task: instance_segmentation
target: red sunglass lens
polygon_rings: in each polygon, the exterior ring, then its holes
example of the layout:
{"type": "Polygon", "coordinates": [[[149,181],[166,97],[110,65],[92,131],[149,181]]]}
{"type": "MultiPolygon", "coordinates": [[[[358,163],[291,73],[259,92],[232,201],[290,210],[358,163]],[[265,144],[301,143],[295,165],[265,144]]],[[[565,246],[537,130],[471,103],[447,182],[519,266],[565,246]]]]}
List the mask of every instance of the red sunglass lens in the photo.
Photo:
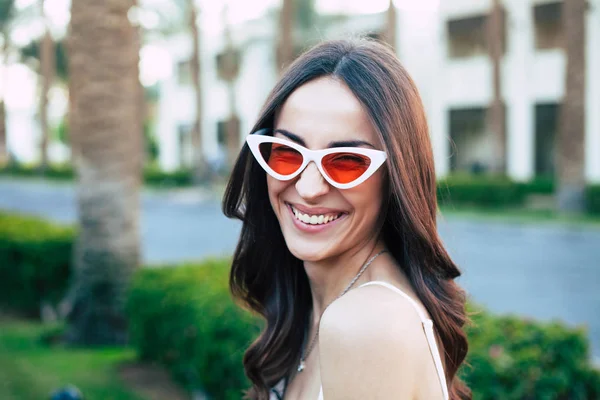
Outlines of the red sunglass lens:
{"type": "Polygon", "coordinates": [[[281,175],[290,175],[297,171],[301,167],[303,159],[302,154],[294,148],[283,144],[275,143],[260,143],[259,149],[262,156],[272,170],[281,175]]]}
{"type": "Polygon", "coordinates": [[[334,153],[323,157],[322,166],[331,179],[341,184],[349,183],[357,179],[364,174],[369,167],[371,162],[370,158],[361,154],[349,153],[334,153]]]}

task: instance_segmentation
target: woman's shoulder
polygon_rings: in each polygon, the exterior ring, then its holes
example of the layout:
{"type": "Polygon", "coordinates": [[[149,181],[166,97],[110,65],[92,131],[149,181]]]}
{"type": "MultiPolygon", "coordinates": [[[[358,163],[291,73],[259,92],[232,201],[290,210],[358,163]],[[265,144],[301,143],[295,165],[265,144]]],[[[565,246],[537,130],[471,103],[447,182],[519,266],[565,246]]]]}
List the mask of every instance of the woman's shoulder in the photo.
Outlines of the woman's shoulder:
{"type": "Polygon", "coordinates": [[[405,297],[381,285],[367,285],[351,290],[328,306],[321,319],[320,326],[320,334],[334,334],[343,333],[349,339],[359,340],[377,338],[383,340],[390,340],[404,342],[414,338],[424,338],[421,318],[413,303],[405,297]]]}
{"type": "Polygon", "coordinates": [[[429,350],[420,317],[412,304],[403,297],[384,287],[374,285],[370,285],[350,291],[330,305],[320,319],[319,348],[323,387],[327,392],[327,387],[334,388],[337,394],[341,390],[348,390],[349,395],[353,393],[362,393],[366,396],[373,395],[373,390],[385,397],[386,393],[402,394],[408,397],[419,375],[423,370],[429,354],[429,350]]]}

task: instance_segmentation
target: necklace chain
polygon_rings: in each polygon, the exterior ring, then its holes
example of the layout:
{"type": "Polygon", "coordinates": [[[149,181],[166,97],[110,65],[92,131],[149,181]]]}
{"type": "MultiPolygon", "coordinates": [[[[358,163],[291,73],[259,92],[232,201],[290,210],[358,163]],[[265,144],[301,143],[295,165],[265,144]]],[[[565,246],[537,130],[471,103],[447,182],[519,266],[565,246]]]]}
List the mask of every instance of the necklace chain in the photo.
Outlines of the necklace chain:
{"type": "MultiPolygon", "coordinates": [[[[328,305],[325,309],[334,301],[338,299],[348,292],[350,289],[363,273],[370,264],[380,255],[386,252],[386,250],[383,250],[371,257],[363,266],[352,280],[342,292],[330,303],[328,305]]],[[[305,367],[305,360],[309,355],[313,348],[315,344],[319,334],[319,324],[317,324],[316,332],[301,358],[297,370],[298,372],[302,372],[305,367]]]]}

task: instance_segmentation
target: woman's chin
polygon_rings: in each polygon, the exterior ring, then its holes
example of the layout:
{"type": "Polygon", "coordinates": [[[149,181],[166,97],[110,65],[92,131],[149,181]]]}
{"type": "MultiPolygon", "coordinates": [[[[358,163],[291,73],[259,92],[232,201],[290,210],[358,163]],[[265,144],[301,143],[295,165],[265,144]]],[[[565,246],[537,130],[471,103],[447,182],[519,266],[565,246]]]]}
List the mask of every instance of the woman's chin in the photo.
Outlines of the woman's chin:
{"type": "Polygon", "coordinates": [[[304,262],[317,262],[322,260],[331,256],[332,253],[330,248],[326,248],[322,247],[317,248],[313,245],[309,245],[303,246],[296,242],[291,247],[288,243],[288,248],[293,255],[300,260],[304,262]]]}

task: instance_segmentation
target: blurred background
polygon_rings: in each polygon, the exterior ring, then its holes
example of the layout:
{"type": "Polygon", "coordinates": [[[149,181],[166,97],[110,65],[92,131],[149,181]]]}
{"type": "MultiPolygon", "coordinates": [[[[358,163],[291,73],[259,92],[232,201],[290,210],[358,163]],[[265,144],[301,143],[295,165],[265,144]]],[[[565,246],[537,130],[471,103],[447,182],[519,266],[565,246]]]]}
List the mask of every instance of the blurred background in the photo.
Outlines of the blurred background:
{"type": "Polygon", "coordinates": [[[600,399],[600,69],[600,0],[71,0],[0,0],[0,388],[0,399],[84,398],[88,399],[239,398],[247,383],[241,363],[243,352],[260,331],[261,321],[233,303],[226,287],[229,262],[241,225],[222,216],[219,203],[229,171],[267,96],[283,70],[301,53],[322,40],[364,36],[390,44],[420,89],[428,118],[438,179],[439,229],[447,248],[464,273],[458,280],[467,292],[473,322],[467,327],[471,348],[461,375],[480,399],[600,399]]]}

